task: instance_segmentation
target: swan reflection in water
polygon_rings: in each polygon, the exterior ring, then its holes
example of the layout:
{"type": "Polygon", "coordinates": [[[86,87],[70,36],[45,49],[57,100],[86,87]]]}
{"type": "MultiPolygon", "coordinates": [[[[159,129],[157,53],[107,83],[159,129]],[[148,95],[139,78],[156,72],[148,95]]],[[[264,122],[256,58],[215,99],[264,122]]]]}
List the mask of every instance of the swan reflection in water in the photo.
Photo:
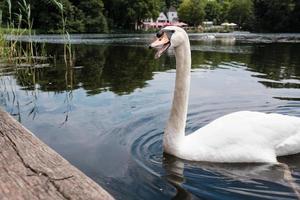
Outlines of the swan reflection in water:
{"type": "Polygon", "coordinates": [[[226,194],[230,193],[229,199],[257,198],[262,199],[300,199],[300,185],[296,183],[299,179],[299,172],[292,170],[300,168],[300,154],[289,156],[281,157],[278,159],[281,163],[276,165],[272,164],[238,163],[234,164],[220,163],[196,162],[192,162],[180,159],[171,155],[164,153],[163,160],[163,167],[165,171],[165,179],[176,189],[176,193],[172,199],[185,200],[204,198],[205,199],[226,199],[226,194]]]}

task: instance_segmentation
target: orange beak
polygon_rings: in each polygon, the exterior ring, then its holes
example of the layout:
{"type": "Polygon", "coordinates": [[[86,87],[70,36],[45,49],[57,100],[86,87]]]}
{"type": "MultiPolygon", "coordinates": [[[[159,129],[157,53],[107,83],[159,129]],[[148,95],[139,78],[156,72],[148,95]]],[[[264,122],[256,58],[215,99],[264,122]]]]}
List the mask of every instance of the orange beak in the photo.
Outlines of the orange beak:
{"type": "Polygon", "coordinates": [[[155,55],[155,59],[157,59],[169,48],[171,44],[169,39],[166,33],[164,33],[159,37],[157,37],[155,41],[154,41],[150,44],[149,48],[156,48],[157,50],[156,54],[155,55]]]}

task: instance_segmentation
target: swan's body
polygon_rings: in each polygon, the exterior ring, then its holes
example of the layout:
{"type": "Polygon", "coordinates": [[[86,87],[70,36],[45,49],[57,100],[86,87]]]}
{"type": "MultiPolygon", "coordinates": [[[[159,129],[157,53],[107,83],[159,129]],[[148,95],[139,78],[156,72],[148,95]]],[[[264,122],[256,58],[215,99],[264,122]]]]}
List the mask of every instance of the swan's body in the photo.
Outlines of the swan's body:
{"type": "Polygon", "coordinates": [[[229,114],[219,118],[188,136],[184,136],[182,139],[176,154],[179,157],[190,160],[201,160],[217,162],[277,162],[276,157],[285,155],[294,154],[300,152],[300,122],[299,118],[276,114],[267,114],[258,112],[242,111],[229,114]]]}
{"type": "Polygon", "coordinates": [[[152,43],[151,47],[162,46],[156,57],[159,57],[170,45],[174,46],[176,61],[176,78],[173,102],[170,116],[165,131],[163,141],[164,151],[180,158],[195,161],[226,162],[277,162],[277,156],[281,156],[300,153],[300,118],[278,114],[269,114],[257,112],[244,111],[232,113],[219,118],[191,134],[186,136],[185,131],[190,83],[191,56],[189,40],[187,34],[183,29],[176,27],[166,27],[157,35],[158,40],[152,43]],[[168,43],[164,42],[169,38],[168,43]]]}

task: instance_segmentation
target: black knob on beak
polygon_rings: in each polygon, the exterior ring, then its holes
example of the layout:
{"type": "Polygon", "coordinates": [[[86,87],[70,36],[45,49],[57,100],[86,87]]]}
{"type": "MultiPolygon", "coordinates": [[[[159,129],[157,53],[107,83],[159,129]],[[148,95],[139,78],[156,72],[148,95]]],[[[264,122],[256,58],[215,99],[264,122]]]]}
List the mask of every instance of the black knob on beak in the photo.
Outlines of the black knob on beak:
{"type": "Polygon", "coordinates": [[[147,47],[150,49],[152,49],[152,46],[150,45],[147,47]]]}

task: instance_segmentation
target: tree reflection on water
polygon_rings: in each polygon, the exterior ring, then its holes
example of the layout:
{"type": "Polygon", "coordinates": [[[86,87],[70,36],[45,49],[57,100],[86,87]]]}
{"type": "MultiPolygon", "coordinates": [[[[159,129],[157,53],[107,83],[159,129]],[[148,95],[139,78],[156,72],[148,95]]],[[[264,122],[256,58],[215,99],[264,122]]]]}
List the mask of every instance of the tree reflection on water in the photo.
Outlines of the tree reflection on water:
{"type": "MultiPolygon", "coordinates": [[[[19,115],[19,104],[17,96],[13,89],[7,89],[5,85],[10,85],[11,88],[19,87],[32,97],[30,101],[24,104],[32,106],[29,113],[34,119],[39,111],[37,101],[39,91],[59,93],[66,93],[65,100],[66,107],[64,112],[66,115],[65,121],[67,121],[72,108],[72,96],[74,90],[83,89],[88,96],[96,95],[102,92],[110,91],[118,95],[124,95],[129,94],[139,88],[143,88],[147,85],[147,81],[152,80],[156,71],[164,71],[175,68],[175,60],[171,51],[168,56],[164,56],[158,60],[154,60],[154,52],[147,49],[146,46],[122,45],[113,44],[109,45],[73,45],[75,59],[72,66],[68,65],[64,60],[64,50],[63,45],[55,44],[48,44],[44,47],[50,56],[49,63],[46,67],[36,68],[25,68],[3,67],[1,79],[2,83],[1,90],[2,102],[6,100],[14,105],[14,109],[11,114],[19,115]],[[16,86],[6,83],[9,79],[9,82],[16,81],[16,86]]],[[[255,72],[252,76],[260,78],[259,82],[267,87],[276,88],[300,88],[299,81],[288,81],[291,80],[299,80],[300,74],[300,70],[299,66],[300,60],[298,53],[300,49],[299,45],[295,44],[241,44],[229,45],[211,44],[207,45],[197,42],[192,43],[192,66],[193,70],[199,68],[212,70],[217,68],[236,67],[243,67],[247,70],[255,72]]]]}
{"type": "MultiPolygon", "coordinates": [[[[34,84],[32,80],[35,75],[35,83],[39,85],[39,90],[45,91],[64,92],[68,87],[67,85],[71,84],[73,89],[84,88],[89,96],[101,93],[103,91],[111,91],[119,95],[132,93],[135,89],[145,87],[147,81],[153,79],[153,72],[158,71],[164,71],[175,67],[174,59],[166,56],[159,60],[154,59],[154,53],[143,47],[108,45],[75,45],[75,65],[71,68],[66,68],[63,58],[63,49],[61,45],[47,45],[47,52],[54,58],[50,67],[35,70],[34,74],[26,73],[15,73],[18,85],[22,86],[26,90],[32,90],[34,84]],[[66,70],[69,70],[70,79],[68,80],[69,84],[66,84],[65,76],[66,70]]],[[[288,79],[300,76],[300,69],[297,63],[300,63],[300,58],[298,55],[299,50],[299,45],[287,44],[280,44],[258,45],[251,45],[251,53],[242,54],[217,52],[193,51],[192,57],[193,63],[193,68],[200,68],[209,65],[210,69],[229,63],[232,65],[235,61],[240,65],[245,66],[250,70],[262,73],[256,76],[274,80],[288,79]]],[[[272,87],[268,83],[262,82],[262,84],[272,87]]],[[[250,45],[242,45],[245,48],[250,45]]],[[[275,83],[273,86],[278,87],[275,83]]]]}
{"type": "MultiPolygon", "coordinates": [[[[47,49],[50,55],[52,55],[54,59],[51,67],[41,69],[36,72],[37,82],[40,90],[45,91],[63,92],[66,91],[66,85],[72,84],[72,89],[76,89],[81,88],[85,89],[88,95],[94,95],[107,90],[111,91],[119,95],[132,93],[137,88],[141,88],[145,86],[147,81],[152,79],[153,75],[153,71],[160,71],[169,69],[169,66],[165,67],[161,64],[164,60],[156,62],[153,58],[153,52],[149,51],[145,48],[139,48],[127,46],[95,46],[79,45],[75,46],[75,64],[69,73],[73,77],[69,77],[69,84],[66,84],[65,76],[66,70],[65,63],[63,62],[62,49],[59,45],[49,45],[47,49]]],[[[33,82],[29,79],[26,81],[20,80],[20,76],[16,76],[19,85],[23,85],[23,89],[31,89],[33,82]]]]}

